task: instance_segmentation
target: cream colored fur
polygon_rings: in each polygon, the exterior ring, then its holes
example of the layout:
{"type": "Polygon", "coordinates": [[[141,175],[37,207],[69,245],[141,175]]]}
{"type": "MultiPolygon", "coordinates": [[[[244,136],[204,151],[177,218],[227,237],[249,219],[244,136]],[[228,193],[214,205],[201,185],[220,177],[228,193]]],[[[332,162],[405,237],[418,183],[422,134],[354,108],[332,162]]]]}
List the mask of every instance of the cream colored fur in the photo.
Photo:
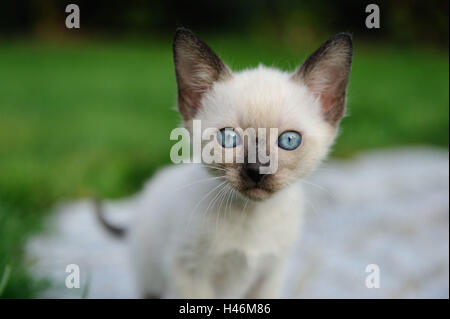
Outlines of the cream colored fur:
{"type": "Polygon", "coordinates": [[[326,42],[293,74],[262,66],[255,69],[234,73],[219,59],[209,47],[188,30],[182,29],[177,32],[174,43],[174,52],[179,92],[179,107],[186,128],[192,131],[192,120],[201,120],[203,131],[207,128],[277,128],[280,135],[283,131],[295,131],[301,134],[303,143],[297,148],[288,152],[275,144],[269,147],[278,149],[278,170],[264,180],[266,189],[261,196],[252,196],[255,191],[261,193],[259,187],[247,188],[242,164],[183,164],[163,169],[145,188],[134,225],[130,229],[132,256],[136,271],[136,278],[143,296],[170,298],[277,298],[280,294],[286,261],[298,235],[304,200],[298,181],[312,172],[326,156],[337,134],[337,128],[345,107],[345,93],[351,62],[351,36],[339,33],[326,42]]]}
{"type": "MultiPolygon", "coordinates": [[[[213,178],[201,164],[182,164],[162,170],[146,188],[138,218],[131,230],[134,262],[137,270],[137,279],[143,295],[183,298],[240,298],[249,297],[272,298],[279,297],[285,261],[297,236],[303,203],[301,192],[298,183],[287,186],[265,201],[250,201],[231,189],[222,178],[213,178]]],[[[304,143],[300,152],[295,155],[280,151],[280,165],[278,173],[284,182],[309,174],[325,156],[337,131],[321,119],[319,103],[305,86],[292,82],[287,73],[261,66],[256,69],[235,74],[232,80],[214,85],[213,89],[204,98],[205,107],[197,116],[206,127],[278,127],[280,131],[294,128],[303,133],[304,143]],[[294,168],[285,168],[283,162],[293,162],[297,162],[294,168]]]]}

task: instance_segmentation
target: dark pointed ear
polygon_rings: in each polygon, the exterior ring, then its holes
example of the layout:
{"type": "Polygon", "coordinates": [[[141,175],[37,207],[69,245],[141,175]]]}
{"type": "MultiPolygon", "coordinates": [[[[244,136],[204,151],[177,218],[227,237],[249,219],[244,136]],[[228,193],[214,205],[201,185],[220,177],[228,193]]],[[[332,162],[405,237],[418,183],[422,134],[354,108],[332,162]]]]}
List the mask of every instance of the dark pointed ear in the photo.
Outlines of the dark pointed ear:
{"type": "Polygon", "coordinates": [[[352,61],[352,56],[353,52],[351,35],[346,33],[341,33],[332,37],[319,47],[303,64],[300,68],[296,70],[292,77],[295,81],[302,81],[320,100],[322,108],[322,113],[326,121],[336,127],[345,112],[346,92],[352,61]]]}
{"type": "Polygon", "coordinates": [[[198,38],[192,31],[180,27],[176,32],[173,44],[173,51],[176,74],[176,78],[178,86],[178,107],[182,116],[185,121],[193,118],[200,106],[201,99],[204,93],[212,86],[215,81],[221,81],[232,77],[232,72],[213,51],[209,46],[198,38]]]}

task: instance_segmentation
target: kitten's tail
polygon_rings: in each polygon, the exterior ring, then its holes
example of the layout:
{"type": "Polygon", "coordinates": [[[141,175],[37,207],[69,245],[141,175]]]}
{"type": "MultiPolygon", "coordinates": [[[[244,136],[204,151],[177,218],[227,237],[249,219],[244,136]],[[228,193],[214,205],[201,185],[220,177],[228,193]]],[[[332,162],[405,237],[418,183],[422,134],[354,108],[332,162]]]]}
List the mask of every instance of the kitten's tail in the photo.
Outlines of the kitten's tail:
{"type": "Polygon", "coordinates": [[[114,236],[119,238],[123,238],[124,237],[126,233],[126,229],[115,225],[110,224],[110,222],[105,218],[102,203],[100,199],[96,198],[92,201],[94,202],[95,213],[99,221],[105,228],[107,230],[114,236]]]}

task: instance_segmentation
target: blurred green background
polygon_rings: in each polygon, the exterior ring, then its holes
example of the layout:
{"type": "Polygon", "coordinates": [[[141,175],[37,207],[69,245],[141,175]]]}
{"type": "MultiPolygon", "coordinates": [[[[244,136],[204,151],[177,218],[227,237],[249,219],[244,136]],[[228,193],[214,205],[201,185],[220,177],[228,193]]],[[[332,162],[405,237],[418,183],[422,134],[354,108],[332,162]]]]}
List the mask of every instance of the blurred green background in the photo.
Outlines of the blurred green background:
{"type": "Polygon", "coordinates": [[[143,1],[36,1],[3,3],[0,17],[0,297],[34,297],[51,283],[34,280],[28,271],[34,262],[25,258],[23,252],[26,239],[33,233],[44,230],[43,221],[53,205],[60,200],[81,198],[96,195],[112,198],[125,196],[137,191],[156,169],[169,163],[169,132],[181,121],[175,110],[176,91],[171,52],[171,39],[176,26],[191,27],[236,71],[261,63],[292,71],[322,42],[335,33],[346,30],[354,35],[355,52],[348,97],[349,116],[342,123],[341,135],[332,153],[332,157],[350,157],[358,152],[370,149],[420,144],[429,144],[448,148],[449,91],[448,38],[448,1],[419,2],[413,1],[377,2],[381,10],[381,29],[365,28],[365,4],[352,1],[244,1],[229,0],[221,2],[201,1],[195,5],[180,1],[147,3],[143,1]],[[65,6],[69,3],[78,3],[81,13],[81,29],[65,29],[65,6]]]}

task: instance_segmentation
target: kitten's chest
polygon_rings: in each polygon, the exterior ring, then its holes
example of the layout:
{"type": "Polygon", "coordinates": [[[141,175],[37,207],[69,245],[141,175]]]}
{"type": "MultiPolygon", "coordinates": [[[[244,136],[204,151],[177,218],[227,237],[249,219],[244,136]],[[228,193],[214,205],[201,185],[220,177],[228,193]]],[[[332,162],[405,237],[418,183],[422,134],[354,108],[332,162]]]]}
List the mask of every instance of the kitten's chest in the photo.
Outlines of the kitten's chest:
{"type": "Polygon", "coordinates": [[[196,234],[197,239],[201,238],[202,248],[197,260],[214,284],[218,296],[240,296],[260,278],[269,272],[272,266],[287,255],[292,247],[297,235],[300,213],[296,202],[291,201],[289,205],[280,204],[280,202],[268,203],[251,208],[244,213],[241,207],[235,211],[228,211],[227,215],[222,214],[221,220],[214,218],[216,212],[210,211],[211,218],[199,228],[196,234]]]}
{"type": "Polygon", "coordinates": [[[218,236],[211,242],[209,258],[206,262],[210,279],[213,285],[216,295],[221,298],[228,298],[232,296],[236,296],[245,297],[246,293],[262,278],[264,278],[272,271],[274,266],[285,256],[290,246],[287,242],[289,240],[281,240],[279,236],[277,239],[273,228],[272,231],[264,236],[262,231],[260,234],[245,234],[226,237],[218,236]]]}
{"type": "Polygon", "coordinates": [[[217,297],[222,298],[229,298],[232,296],[237,296],[244,297],[252,285],[260,278],[264,276],[276,262],[278,260],[278,256],[268,253],[262,253],[256,254],[240,250],[230,250],[222,254],[216,254],[210,261],[209,266],[209,275],[217,297]]]}
{"type": "Polygon", "coordinates": [[[223,218],[218,224],[206,226],[215,231],[209,232],[208,239],[213,254],[215,253],[220,256],[229,254],[230,251],[243,251],[250,259],[257,258],[255,259],[264,258],[268,255],[277,255],[283,252],[291,246],[297,235],[300,218],[299,204],[292,202],[291,205],[277,205],[277,203],[270,205],[262,205],[247,213],[243,216],[241,211],[236,211],[227,218],[223,218]]]}
{"type": "Polygon", "coordinates": [[[257,275],[265,270],[269,266],[288,253],[297,235],[298,223],[298,214],[294,211],[283,211],[280,206],[276,211],[272,210],[264,211],[264,210],[252,212],[261,215],[248,219],[243,218],[229,219],[223,222],[216,227],[214,232],[210,232],[207,240],[208,244],[208,250],[209,262],[215,274],[216,278],[232,278],[239,281],[257,275]]]}

